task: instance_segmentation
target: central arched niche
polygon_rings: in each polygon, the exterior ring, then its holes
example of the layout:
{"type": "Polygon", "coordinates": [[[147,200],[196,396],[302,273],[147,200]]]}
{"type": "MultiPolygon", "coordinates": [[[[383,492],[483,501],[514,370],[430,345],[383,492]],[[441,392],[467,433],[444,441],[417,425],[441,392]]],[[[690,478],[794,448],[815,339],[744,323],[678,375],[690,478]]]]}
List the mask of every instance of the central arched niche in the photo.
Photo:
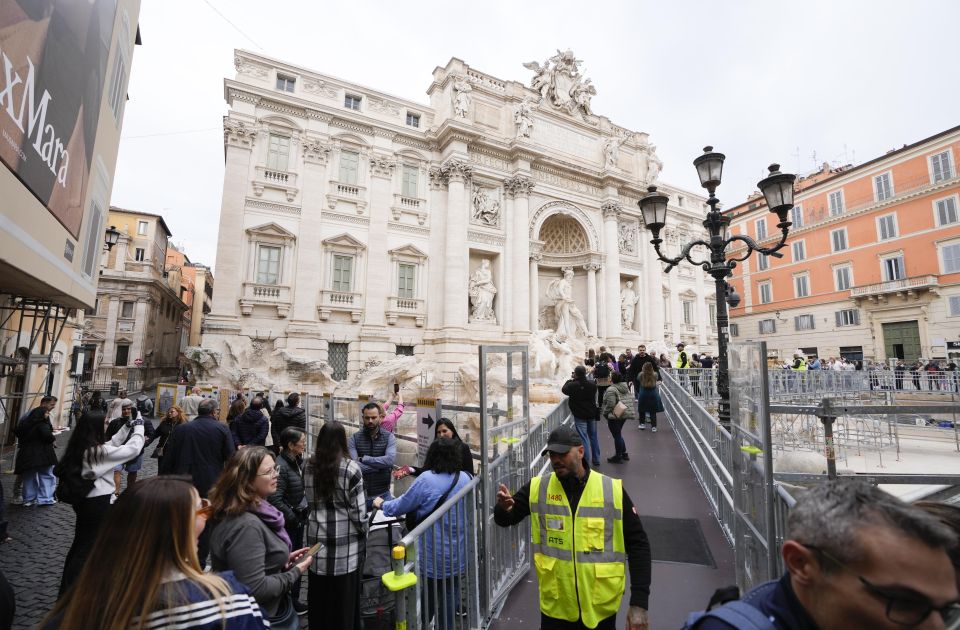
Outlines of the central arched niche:
{"type": "Polygon", "coordinates": [[[556,214],[546,219],[540,229],[538,240],[542,242],[542,252],[546,254],[568,254],[585,253],[590,250],[588,238],[579,221],[572,217],[562,214],[556,214]]]}

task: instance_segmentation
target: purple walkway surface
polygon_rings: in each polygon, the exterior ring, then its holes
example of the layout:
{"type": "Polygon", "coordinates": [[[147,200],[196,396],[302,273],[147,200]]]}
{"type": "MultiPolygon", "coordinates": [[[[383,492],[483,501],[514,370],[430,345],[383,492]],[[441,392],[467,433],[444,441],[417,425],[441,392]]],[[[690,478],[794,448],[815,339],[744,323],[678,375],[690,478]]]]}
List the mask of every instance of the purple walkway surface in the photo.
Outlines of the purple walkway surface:
{"type": "MultiPolygon", "coordinates": [[[[661,412],[659,420],[659,432],[640,431],[636,424],[624,427],[624,437],[631,460],[623,464],[607,464],[605,459],[614,453],[611,437],[604,421],[598,426],[603,456],[602,473],[621,479],[641,515],[695,519],[699,522],[718,568],[697,565],[653,562],[649,616],[651,629],[681,628],[688,612],[703,609],[716,588],[735,583],[733,549],[728,545],[699,485],[675,437],[669,422],[661,412]]],[[[540,615],[535,571],[531,569],[525,578],[511,593],[499,617],[490,627],[498,630],[520,627],[538,628],[540,615]]],[[[626,626],[625,618],[629,597],[629,583],[617,621],[618,629],[626,626]]],[[[519,527],[529,527],[527,520],[519,527]]]]}

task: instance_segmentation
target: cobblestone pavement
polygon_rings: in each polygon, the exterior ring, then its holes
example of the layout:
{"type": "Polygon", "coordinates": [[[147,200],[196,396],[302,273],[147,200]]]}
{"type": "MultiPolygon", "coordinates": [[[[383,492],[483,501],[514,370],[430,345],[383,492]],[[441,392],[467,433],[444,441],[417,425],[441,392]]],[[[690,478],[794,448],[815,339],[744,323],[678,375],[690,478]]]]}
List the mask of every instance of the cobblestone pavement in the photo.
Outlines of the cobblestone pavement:
{"type": "MultiPolygon", "coordinates": [[[[13,628],[25,630],[34,628],[56,601],[65,556],[72,542],[75,517],[71,506],[66,504],[27,508],[11,504],[14,475],[8,472],[11,468],[11,453],[5,453],[3,460],[3,473],[0,477],[7,505],[8,534],[14,541],[0,546],[0,568],[15,591],[17,608],[13,628]]],[[[156,475],[156,460],[145,455],[141,478],[156,475]]],[[[68,432],[58,436],[56,446],[60,454],[70,436],[68,432]]]]}

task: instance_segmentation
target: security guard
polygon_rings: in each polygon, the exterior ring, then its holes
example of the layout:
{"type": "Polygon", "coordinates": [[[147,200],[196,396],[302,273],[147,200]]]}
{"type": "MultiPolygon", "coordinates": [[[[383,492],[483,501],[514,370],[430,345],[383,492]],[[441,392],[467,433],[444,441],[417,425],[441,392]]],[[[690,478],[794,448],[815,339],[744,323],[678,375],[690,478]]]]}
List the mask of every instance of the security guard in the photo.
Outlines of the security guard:
{"type": "Polygon", "coordinates": [[[675,367],[679,369],[685,369],[689,367],[689,362],[687,354],[684,349],[686,344],[682,343],[678,343],[676,347],[678,352],[675,362],[675,367]]]}
{"type": "Polygon", "coordinates": [[[614,629],[625,585],[627,563],[630,570],[631,593],[626,628],[630,630],[648,630],[647,613],[651,575],[651,558],[649,542],[631,499],[623,489],[621,480],[608,477],[586,467],[582,440],[573,428],[561,426],[550,433],[544,455],[549,454],[553,472],[533,479],[512,495],[505,485],[500,484],[494,515],[495,522],[502,527],[516,525],[530,514],[535,562],[539,585],[542,630],[614,629]]]}
{"type": "Polygon", "coordinates": [[[801,353],[796,353],[794,356],[794,362],[790,369],[796,371],[807,371],[808,368],[806,359],[801,353]]]}

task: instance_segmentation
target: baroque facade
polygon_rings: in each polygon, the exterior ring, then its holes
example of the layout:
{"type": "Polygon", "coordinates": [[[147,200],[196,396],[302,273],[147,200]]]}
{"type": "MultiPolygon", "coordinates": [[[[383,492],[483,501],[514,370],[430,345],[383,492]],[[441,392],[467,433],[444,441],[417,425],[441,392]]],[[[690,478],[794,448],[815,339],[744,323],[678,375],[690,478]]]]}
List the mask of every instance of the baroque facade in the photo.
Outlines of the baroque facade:
{"type": "Polygon", "coordinates": [[[529,86],[492,77],[455,58],[434,70],[426,106],[253,53],[235,52],[236,78],[225,80],[225,97],[231,110],[224,120],[225,174],[217,257],[218,285],[203,336],[203,348],[222,353],[277,382],[284,379],[285,362],[327,361],[339,379],[373,361],[399,354],[425,355],[450,368],[475,356],[477,343],[526,343],[532,331],[562,328],[574,310],[582,323],[569,333],[599,339],[614,348],[683,340],[705,349],[715,344],[709,283],[700,269],[687,266],[666,277],[641,231],[638,199],[654,181],[670,195],[670,222],[665,234],[670,247],[703,231],[704,197],[658,182],[662,165],[646,133],[627,130],[592,112],[594,88],[570,50],[524,66],[536,73],[529,86]]]}
{"type": "MultiPolygon", "coordinates": [[[[771,357],[786,361],[798,350],[810,356],[886,361],[927,359],[960,361],[960,179],[957,168],[960,157],[960,127],[955,127],[855,166],[832,168],[826,163],[819,171],[798,180],[789,238],[782,259],[762,258],[755,254],[736,269],[732,282],[743,297],[740,307],[731,310],[731,337],[766,340],[771,357]]],[[[748,235],[769,246],[779,237],[775,218],[768,212],[760,195],[730,210],[735,215],[730,232],[748,235]]]]}

